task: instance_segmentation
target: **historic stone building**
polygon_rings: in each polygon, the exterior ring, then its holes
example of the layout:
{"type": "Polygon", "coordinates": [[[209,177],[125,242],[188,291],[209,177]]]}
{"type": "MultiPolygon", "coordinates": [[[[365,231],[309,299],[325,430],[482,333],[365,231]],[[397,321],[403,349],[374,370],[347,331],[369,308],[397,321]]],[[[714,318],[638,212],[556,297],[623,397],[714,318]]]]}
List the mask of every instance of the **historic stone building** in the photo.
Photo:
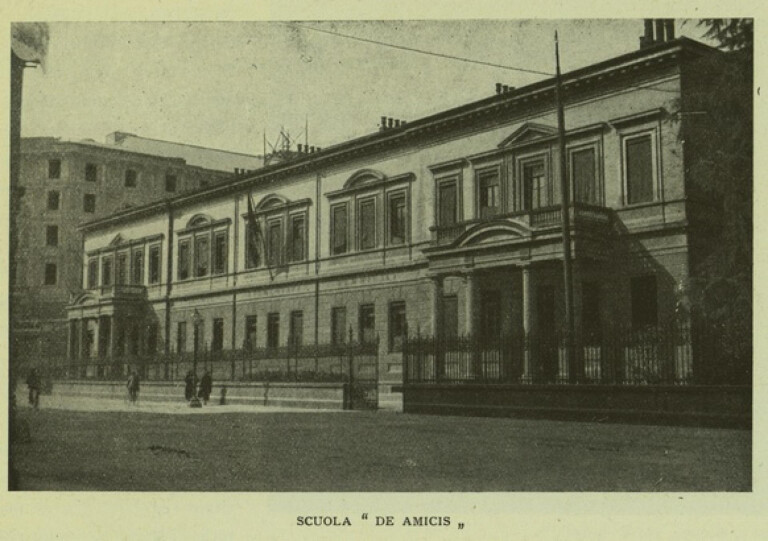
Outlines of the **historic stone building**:
{"type": "Polygon", "coordinates": [[[89,141],[67,141],[51,137],[25,138],[21,140],[19,185],[24,191],[17,217],[18,246],[11,284],[11,330],[16,358],[42,358],[66,354],[66,306],[83,288],[81,267],[83,252],[82,234],[76,227],[82,222],[109,216],[120,210],[145,204],[220,183],[231,178],[235,167],[256,168],[262,164],[259,157],[148,139],[126,134],[119,134],[135,143],[129,149],[116,143],[116,134],[110,134],[105,145],[89,141]]]}
{"type": "MultiPolygon", "coordinates": [[[[375,133],[261,169],[207,189],[110,215],[84,225],[83,280],[86,292],[68,307],[70,357],[118,358],[121,354],[191,351],[194,311],[200,315],[200,339],[214,351],[253,345],[318,344],[379,338],[381,379],[393,381],[401,379],[401,344],[406,333],[489,336],[555,332],[563,323],[562,240],[557,129],[553,78],[516,89],[500,89],[488,98],[411,122],[387,122],[375,133]],[[249,218],[249,196],[253,202],[255,222],[249,218]],[[254,222],[262,234],[252,239],[254,222]]],[[[686,173],[697,134],[688,117],[677,114],[686,105],[686,89],[696,82],[695,61],[702,56],[721,53],[687,38],[646,43],[642,49],[564,74],[567,177],[571,193],[571,224],[576,329],[585,334],[599,333],[618,321],[632,327],[659,325],[673,317],[678,286],[689,278],[696,240],[696,180],[686,173]]],[[[525,364],[519,377],[525,379],[532,367],[525,364]]]]}

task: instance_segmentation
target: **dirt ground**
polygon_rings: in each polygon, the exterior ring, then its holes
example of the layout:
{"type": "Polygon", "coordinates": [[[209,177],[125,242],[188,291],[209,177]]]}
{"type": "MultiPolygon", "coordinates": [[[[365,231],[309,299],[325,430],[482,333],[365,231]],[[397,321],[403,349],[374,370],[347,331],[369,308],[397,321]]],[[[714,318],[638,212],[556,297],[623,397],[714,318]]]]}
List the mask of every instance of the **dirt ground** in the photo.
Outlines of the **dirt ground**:
{"type": "Polygon", "coordinates": [[[740,430],[505,419],[424,416],[379,412],[259,411],[226,412],[223,406],[216,415],[169,413],[154,411],[76,411],[60,409],[19,410],[19,418],[28,423],[31,440],[11,443],[12,476],[18,490],[182,491],[313,491],[318,492],[365,491],[751,491],[751,431],[740,430]]]}

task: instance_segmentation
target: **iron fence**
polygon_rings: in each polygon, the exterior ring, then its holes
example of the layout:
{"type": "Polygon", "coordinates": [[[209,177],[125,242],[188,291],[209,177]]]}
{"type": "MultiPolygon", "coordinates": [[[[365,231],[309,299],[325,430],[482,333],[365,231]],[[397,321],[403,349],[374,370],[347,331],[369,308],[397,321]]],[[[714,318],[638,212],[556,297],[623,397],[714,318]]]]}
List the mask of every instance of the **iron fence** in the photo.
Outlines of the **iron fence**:
{"type": "Polygon", "coordinates": [[[535,333],[496,337],[480,336],[437,339],[423,336],[411,336],[405,341],[403,357],[404,383],[494,383],[551,384],[581,383],[635,385],[672,384],[676,385],[722,383],[722,371],[713,371],[712,366],[723,365],[722,360],[714,358],[712,345],[717,336],[708,329],[686,323],[675,322],[670,324],[638,329],[616,328],[599,335],[575,336],[572,341],[573,355],[569,357],[566,336],[559,332],[535,333]]]}
{"type": "Polygon", "coordinates": [[[134,369],[144,381],[182,381],[196,367],[198,375],[207,370],[215,381],[325,382],[348,382],[354,379],[378,378],[378,342],[364,343],[354,343],[266,348],[246,348],[235,350],[212,351],[208,350],[198,352],[197,357],[191,352],[149,355],[134,355],[85,359],[49,358],[43,363],[38,363],[46,376],[52,379],[102,380],[118,380],[126,378],[134,369]]]}

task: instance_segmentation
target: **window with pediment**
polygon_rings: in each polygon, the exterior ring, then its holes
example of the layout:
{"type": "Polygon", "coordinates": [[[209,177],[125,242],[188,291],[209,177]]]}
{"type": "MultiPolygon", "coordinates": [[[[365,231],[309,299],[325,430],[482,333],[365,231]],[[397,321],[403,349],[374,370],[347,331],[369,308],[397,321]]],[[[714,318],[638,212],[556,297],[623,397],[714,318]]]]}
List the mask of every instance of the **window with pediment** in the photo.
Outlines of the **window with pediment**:
{"type": "Polygon", "coordinates": [[[308,208],[311,202],[308,198],[292,201],[278,194],[271,194],[262,198],[254,208],[252,217],[247,213],[242,215],[245,225],[244,245],[246,269],[254,269],[262,267],[274,268],[289,263],[295,263],[307,260],[308,216],[308,208]]]}
{"type": "Polygon", "coordinates": [[[178,279],[201,278],[228,273],[228,240],[230,219],[214,220],[209,216],[201,214],[192,217],[187,223],[186,228],[178,232],[178,246],[177,257],[178,279]]]}

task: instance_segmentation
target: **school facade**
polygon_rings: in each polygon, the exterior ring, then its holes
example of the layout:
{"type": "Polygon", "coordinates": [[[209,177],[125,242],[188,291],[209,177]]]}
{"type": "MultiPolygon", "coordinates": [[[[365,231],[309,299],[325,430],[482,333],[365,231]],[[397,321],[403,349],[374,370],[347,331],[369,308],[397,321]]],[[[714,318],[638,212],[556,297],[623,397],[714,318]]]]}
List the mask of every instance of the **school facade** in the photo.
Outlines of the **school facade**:
{"type": "MultiPolygon", "coordinates": [[[[554,333],[564,325],[563,253],[554,79],[515,89],[501,88],[488,98],[411,122],[385,121],[375,133],[244,174],[227,183],[125,211],[83,224],[83,292],[67,307],[69,359],[119,359],[124,356],[181,353],[198,346],[214,352],[255,347],[378,341],[381,380],[401,381],[404,337],[412,334],[487,337],[554,333]]],[[[634,328],[658,326],[681,315],[675,312],[680,289],[690,278],[692,263],[707,243],[696,224],[705,210],[697,201],[696,179],[687,174],[687,165],[697,157],[695,121],[677,113],[685,108],[688,89],[699,83],[696,60],[719,52],[690,39],[670,39],[563,75],[568,185],[571,192],[570,232],[574,272],[575,328],[583,334],[606,333],[616,321],[634,328]]],[[[533,366],[524,364],[520,378],[526,381],[533,366]]]]}

